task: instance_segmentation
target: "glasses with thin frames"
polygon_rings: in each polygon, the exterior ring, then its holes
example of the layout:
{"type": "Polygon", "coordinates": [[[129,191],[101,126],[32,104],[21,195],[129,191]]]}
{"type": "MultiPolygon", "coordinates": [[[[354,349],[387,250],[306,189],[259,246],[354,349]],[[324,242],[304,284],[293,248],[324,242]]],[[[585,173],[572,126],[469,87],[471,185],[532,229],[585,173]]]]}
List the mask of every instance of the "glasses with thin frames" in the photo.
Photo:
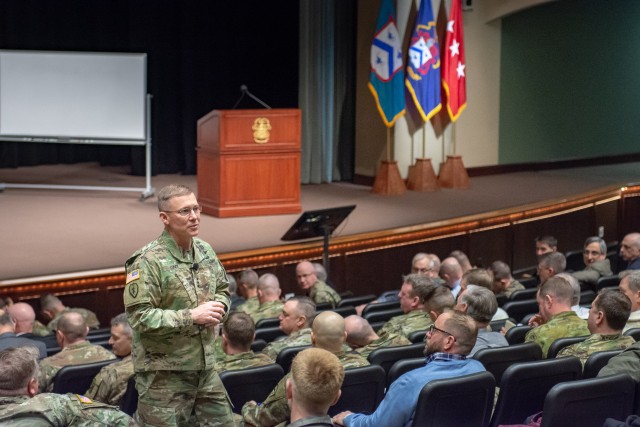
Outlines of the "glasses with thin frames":
{"type": "Polygon", "coordinates": [[[432,334],[435,331],[441,332],[441,333],[452,336],[454,339],[455,341],[456,337],[454,335],[442,329],[436,327],[435,324],[432,324],[428,329],[428,333],[432,334]]]}
{"type": "Polygon", "coordinates": [[[193,211],[193,214],[197,216],[201,213],[202,209],[203,208],[199,205],[195,205],[195,206],[188,208],[183,208],[179,210],[171,211],[165,211],[163,212],[172,213],[176,213],[180,216],[184,217],[188,217],[193,211]]]}

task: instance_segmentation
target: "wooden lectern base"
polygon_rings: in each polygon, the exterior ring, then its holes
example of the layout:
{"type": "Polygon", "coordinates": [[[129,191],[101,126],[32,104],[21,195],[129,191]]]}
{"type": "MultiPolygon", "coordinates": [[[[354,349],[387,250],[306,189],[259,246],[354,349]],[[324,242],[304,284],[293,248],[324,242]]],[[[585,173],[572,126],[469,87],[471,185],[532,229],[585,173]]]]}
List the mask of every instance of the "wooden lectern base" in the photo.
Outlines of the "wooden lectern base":
{"type": "Polygon", "coordinates": [[[425,192],[435,191],[439,190],[439,187],[435,173],[431,163],[431,159],[427,158],[417,158],[415,165],[410,167],[408,180],[407,184],[407,188],[412,191],[425,192]]]}
{"type": "Polygon", "coordinates": [[[461,156],[455,155],[457,156],[447,156],[446,162],[442,165],[438,179],[439,185],[444,188],[465,189],[470,188],[469,177],[463,164],[461,156]]]}
{"type": "Polygon", "coordinates": [[[384,195],[403,195],[406,191],[406,187],[402,179],[396,162],[382,161],[377,173],[372,190],[373,193],[384,195]]]}

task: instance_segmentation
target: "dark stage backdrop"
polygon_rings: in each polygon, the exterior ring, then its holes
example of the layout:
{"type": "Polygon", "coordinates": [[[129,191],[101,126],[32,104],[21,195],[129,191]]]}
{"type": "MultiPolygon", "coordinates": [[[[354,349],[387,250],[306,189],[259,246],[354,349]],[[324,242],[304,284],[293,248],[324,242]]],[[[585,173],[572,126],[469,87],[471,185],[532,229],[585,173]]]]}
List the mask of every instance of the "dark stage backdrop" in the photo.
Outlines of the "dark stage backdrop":
{"type": "MultiPolygon", "coordinates": [[[[209,0],[99,0],[83,1],[3,0],[0,4],[0,49],[117,52],[147,52],[147,70],[148,93],[153,94],[152,115],[153,173],[196,173],[196,120],[213,109],[231,109],[240,95],[240,85],[246,84],[253,93],[275,108],[298,108],[298,45],[299,7],[297,1],[268,2],[257,0],[215,1],[209,0]]],[[[98,161],[104,165],[131,164],[133,174],[144,174],[144,153],[142,147],[96,146],[0,142],[0,167],[13,167],[30,165],[98,161]]],[[[246,97],[237,108],[260,108],[253,101],[246,97]]]]}

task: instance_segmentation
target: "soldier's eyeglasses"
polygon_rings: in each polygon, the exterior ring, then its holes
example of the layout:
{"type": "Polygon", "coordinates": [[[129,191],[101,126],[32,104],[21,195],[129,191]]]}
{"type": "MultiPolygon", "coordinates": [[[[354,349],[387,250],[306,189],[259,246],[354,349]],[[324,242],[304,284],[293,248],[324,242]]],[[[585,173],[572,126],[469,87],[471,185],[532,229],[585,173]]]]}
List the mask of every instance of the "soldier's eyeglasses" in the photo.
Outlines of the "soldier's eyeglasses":
{"type": "Polygon", "coordinates": [[[193,214],[197,216],[201,213],[202,209],[202,207],[198,205],[196,205],[190,208],[183,208],[179,210],[171,211],[165,211],[163,212],[172,213],[176,213],[181,216],[184,217],[188,217],[193,211],[193,214]]]}

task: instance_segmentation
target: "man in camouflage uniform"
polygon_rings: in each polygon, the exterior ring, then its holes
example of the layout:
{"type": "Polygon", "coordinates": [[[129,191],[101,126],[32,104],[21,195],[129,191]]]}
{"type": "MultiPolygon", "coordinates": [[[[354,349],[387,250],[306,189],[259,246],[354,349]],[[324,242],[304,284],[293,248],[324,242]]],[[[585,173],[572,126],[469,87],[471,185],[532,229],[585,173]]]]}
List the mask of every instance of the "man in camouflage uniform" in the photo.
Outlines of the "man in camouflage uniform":
{"type": "Polygon", "coordinates": [[[226,317],[230,304],[226,272],[210,245],[196,237],[199,230],[201,209],[192,190],[182,185],[170,185],[160,190],[158,197],[159,217],[165,227],[160,237],[136,252],[126,262],[126,284],[124,292],[124,303],[128,320],[133,330],[133,360],[137,389],[139,396],[136,418],[142,424],[169,426],[188,425],[193,412],[196,425],[233,425],[230,403],[223,385],[214,367],[214,329],[226,317]]]}
{"type": "Polygon", "coordinates": [[[270,273],[266,273],[260,277],[258,287],[258,295],[259,305],[253,313],[249,313],[256,324],[259,320],[278,317],[282,313],[282,309],[284,304],[280,299],[281,291],[279,281],[275,275],[270,273]]]}
{"type": "Polygon", "coordinates": [[[56,337],[62,350],[58,353],[52,356],[42,359],[40,363],[40,374],[39,378],[40,392],[51,392],[53,389],[55,376],[61,368],[65,366],[91,363],[116,359],[115,355],[100,345],[95,345],[86,340],[89,329],[85,322],[84,318],[81,313],[69,311],[64,313],[60,318],[57,325],[56,337]]]}
{"type": "MultiPolygon", "coordinates": [[[[312,346],[327,350],[336,355],[345,369],[367,366],[369,362],[359,354],[345,352],[343,348],[346,336],[344,318],[335,312],[325,311],[318,314],[313,322],[312,331],[312,346]]],[[[242,413],[245,424],[256,426],[274,426],[288,420],[290,415],[290,409],[287,402],[286,383],[291,374],[287,373],[280,381],[261,405],[253,401],[247,402],[242,409],[242,413]]]]}
{"type": "Polygon", "coordinates": [[[315,269],[312,263],[308,261],[302,261],[296,267],[296,275],[297,281],[301,289],[305,291],[316,304],[329,303],[333,309],[341,300],[341,298],[336,291],[324,282],[318,280],[315,269]]]}
{"type": "Polygon", "coordinates": [[[381,337],[377,335],[367,320],[357,315],[352,315],[345,318],[345,330],[347,334],[346,339],[347,344],[359,354],[366,359],[371,352],[379,348],[400,346],[405,345],[410,345],[411,343],[406,337],[393,332],[386,334],[381,337]]]}
{"type": "Polygon", "coordinates": [[[514,279],[511,273],[511,270],[508,264],[502,261],[494,261],[491,265],[489,269],[493,276],[494,283],[493,290],[496,295],[504,295],[508,298],[516,291],[525,289],[524,285],[514,279]]]}
{"type": "Polygon", "coordinates": [[[623,331],[634,328],[640,328],[640,271],[632,270],[626,270],[620,273],[621,281],[620,279],[619,288],[620,292],[626,295],[631,300],[631,312],[623,331]]]}
{"type": "Polygon", "coordinates": [[[286,301],[279,317],[280,321],[279,327],[288,337],[284,339],[271,342],[263,349],[263,353],[270,357],[274,363],[278,354],[284,348],[311,344],[311,330],[310,325],[315,315],[315,305],[309,297],[304,297],[296,296],[286,301]]]}
{"type": "Polygon", "coordinates": [[[251,315],[258,309],[259,305],[258,292],[259,276],[253,269],[248,269],[241,272],[238,281],[238,288],[245,299],[245,302],[239,305],[235,310],[251,315]]]}
{"type": "Polygon", "coordinates": [[[91,329],[97,329],[101,326],[96,315],[90,310],[83,308],[72,308],[66,307],[58,297],[52,294],[43,294],[40,299],[41,309],[42,313],[45,318],[50,319],[49,323],[47,325],[47,329],[51,332],[55,333],[60,316],[69,311],[73,311],[81,313],[85,319],[86,324],[91,329]]]}
{"type": "Polygon", "coordinates": [[[622,335],[622,330],[628,318],[631,308],[631,303],[625,295],[613,289],[603,289],[592,303],[587,320],[589,331],[593,334],[584,341],[566,347],[559,352],[557,357],[576,355],[581,361],[583,366],[590,355],[598,351],[626,349],[636,342],[632,337],[622,335]]]}
{"type": "Polygon", "coordinates": [[[46,393],[38,395],[38,374],[37,353],[33,347],[19,347],[0,351],[0,424],[21,427],[60,426],[86,426],[93,425],[122,427],[138,425],[129,416],[115,408],[79,395],[46,393]]]}
{"type": "Polygon", "coordinates": [[[551,277],[544,282],[538,291],[537,297],[539,308],[539,317],[544,323],[534,328],[527,333],[525,337],[525,342],[534,342],[541,347],[543,356],[546,358],[548,350],[552,342],[559,338],[583,336],[590,334],[586,321],[579,318],[575,312],[571,310],[573,294],[573,289],[568,281],[560,277],[551,277]]]}
{"type": "Polygon", "coordinates": [[[85,394],[86,397],[118,407],[126,391],[129,379],[134,375],[132,358],[131,354],[132,338],[132,331],[126,317],[126,313],[122,313],[112,319],[111,324],[111,336],[108,343],[112,346],[112,352],[122,360],[103,367],[93,380],[88,391],[85,394]]]}
{"type": "Polygon", "coordinates": [[[222,326],[222,348],[224,352],[224,356],[216,360],[215,368],[219,373],[228,370],[235,370],[266,365],[274,362],[266,355],[262,353],[254,353],[251,349],[251,345],[255,338],[255,325],[250,316],[245,313],[239,312],[234,312],[229,315],[222,326]]]}
{"type": "Polygon", "coordinates": [[[429,277],[419,274],[412,274],[404,276],[402,286],[399,294],[400,306],[404,314],[392,318],[377,332],[381,336],[393,333],[404,336],[407,338],[415,331],[425,331],[433,323],[425,310],[425,302],[429,293],[437,286],[429,277]]]}
{"type": "Polygon", "coordinates": [[[613,275],[611,268],[609,259],[607,259],[607,246],[604,240],[596,236],[586,238],[583,249],[583,261],[586,267],[584,270],[570,273],[582,283],[591,285],[594,289],[597,282],[600,277],[613,275]]]}

